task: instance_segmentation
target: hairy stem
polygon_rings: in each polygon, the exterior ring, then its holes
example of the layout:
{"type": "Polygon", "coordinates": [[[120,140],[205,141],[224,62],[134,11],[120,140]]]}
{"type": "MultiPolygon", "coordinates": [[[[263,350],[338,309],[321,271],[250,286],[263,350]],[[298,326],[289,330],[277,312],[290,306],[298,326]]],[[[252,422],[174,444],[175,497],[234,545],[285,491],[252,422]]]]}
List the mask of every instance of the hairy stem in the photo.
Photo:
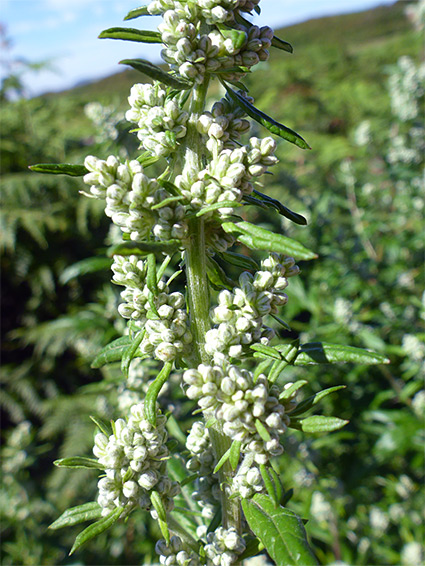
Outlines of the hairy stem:
{"type": "MultiPolygon", "coordinates": [[[[206,260],[205,227],[203,218],[194,218],[189,221],[189,232],[185,252],[188,293],[191,324],[195,347],[192,358],[195,363],[211,364],[211,360],[205,349],[205,336],[210,327],[209,311],[210,307],[209,287],[207,275],[206,260]]],[[[203,161],[204,149],[202,139],[196,128],[196,124],[200,114],[204,111],[208,80],[194,89],[189,112],[189,119],[184,158],[183,174],[186,173],[190,176],[194,171],[201,171],[204,167],[203,161]]],[[[229,500],[226,485],[232,473],[229,461],[219,470],[219,478],[221,486],[223,522],[224,528],[235,527],[241,533],[240,507],[236,500],[229,500]]],[[[231,440],[223,433],[219,424],[210,429],[210,435],[217,462],[231,446],[231,440]]]]}

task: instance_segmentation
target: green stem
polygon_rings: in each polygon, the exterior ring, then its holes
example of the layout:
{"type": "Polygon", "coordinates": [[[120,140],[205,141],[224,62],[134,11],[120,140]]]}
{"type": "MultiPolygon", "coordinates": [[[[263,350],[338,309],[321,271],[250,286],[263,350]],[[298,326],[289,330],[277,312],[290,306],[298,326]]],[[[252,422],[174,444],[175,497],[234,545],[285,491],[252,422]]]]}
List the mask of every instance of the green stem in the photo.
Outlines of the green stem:
{"type": "MultiPolygon", "coordinates": [[[[189,306],[191,321],[191,327],[194,338],[194,348],[192,359],[195,364],[203,363],[209,365],[211,360],[205,349],[205,336],[210,327],[209,311],[210,307],[209,287],[207,275],[206,262],[205,227],[203,217],[189,219],[189,232],[186,244],[186,251],[185,255],[189,306]]],[[[204,112],[208,80],[194,89],[189,110],[189,120],[185,146],[183,176],[186,172],[190,176],[196,171],[201,171],[204,167],[203,161],[204,151],[204,145],[196,127],[199,115],[204,112]]],[[[219,479],[221,487],[223,522],[224,528],[234,527],[241,533],[241,522],[240,507],[236,500],[230,500],[226,491],[226,484],[233,473],[228,461],[219,472],[219,479]]],[[[219,423],[209,430],[215,456],[218,462],[230,446],[231,441],[222,431],[219,423]]]]}

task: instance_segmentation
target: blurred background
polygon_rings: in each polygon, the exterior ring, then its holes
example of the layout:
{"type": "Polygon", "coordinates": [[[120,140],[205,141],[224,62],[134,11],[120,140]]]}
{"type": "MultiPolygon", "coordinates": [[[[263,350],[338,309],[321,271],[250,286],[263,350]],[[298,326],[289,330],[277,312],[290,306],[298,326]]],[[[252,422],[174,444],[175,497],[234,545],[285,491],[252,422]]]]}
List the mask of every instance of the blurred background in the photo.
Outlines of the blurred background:
{"type": "MultiPolygon", "coordinates": [[[[249,219],[295,238],[319,254],[319,260],[301,263],[302,277],[291,279],[284,317],[293,330],[281,338],[334,342],[373,349],[391,358],[390,366],[326,366],[288,369],[284,380],[308,379],[309,394],[329,386],[346,385],[348,389],[326,398],[323,411],[351,421],[343,430],[326,436],[291,433],[285,438],[286,454],[277,461],[286,488],[295,490],[288,507],[309,520],[307,528],[314,551],[323,565],[419,565],[423,563],[424,387],[425,332],[423,258],[424,182],[423,178],[425,66],[422,59],[425,2],[378,2],[363,0],[265,0],[259,25],[272,25],[278,36],[294,45],[294,55],[276,50],[246,81],[257,106],[306,138],[313,150],[304,152],[282,140],[278,146],[279,167],[268,178],[264,191],[308,218],[308,227],[295,226],[281,217],[249,210],[249,219]]],[[[125,330],[117,314],[118,291],[111,286],[107,245],[116,239],[99,201],[81,197],[82,179],[31,174],[27,165],[42,162],[82,163],[88,153],[102,158],[118,153],[123,159],[137,155],[137,145],[124,118],[130,86],[147,79],[135,71],[121,70],[117,64],[121,58],[142,57],[158,61],[158,51],[130,43],[95,39],[102,29],[120,25],[125,14],[135,6],[131,1],[3,0],[0,13],[1,67],[1,289],[2,293],[1,452],[2,485],[0,494],[2,565],[126,565],[156,563],[152,541],[159,535],[153,522],[133,515],[127,525],[120,524],[72,557],[67,556],[78,528],[50,533],[47,528],[67,507],[84,503],[96,497],[96,471],[55,469],[51,462],[60,456],[90,455],[94,430],[89,414],[106,420],[118,417],[142,392],[150,372],[132,367],[131,384],[122,385],[117,369],[91,370],[93,354],[125,330]]],[[[155,29],[158,18],[147,18],[127,24],[155,29]]],[[[190,406],[178,419],[189,423],[190,406]]],[[[252,135],[265,134],[256,125],[252,135]]]]}

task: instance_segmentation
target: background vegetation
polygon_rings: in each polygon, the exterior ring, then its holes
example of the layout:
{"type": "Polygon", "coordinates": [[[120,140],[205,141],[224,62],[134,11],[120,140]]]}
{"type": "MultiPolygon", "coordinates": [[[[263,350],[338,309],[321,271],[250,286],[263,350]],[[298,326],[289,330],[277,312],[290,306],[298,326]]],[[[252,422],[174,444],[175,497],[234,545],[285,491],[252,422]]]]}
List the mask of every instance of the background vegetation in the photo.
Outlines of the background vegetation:
{"type": "MultiPolygon", "coordinates": [[[[280,217],[248,212],[255,221],[273,225],[319,253],[319,260],[302,264],[303,276],[290,284],[287,320],[293,331],[281,333],[283,337],[336,342],[375,349],[392,359],[389,366],[311,368],[284,373],[289,378],[308,379],[311,390],[341,384],[348,388],[335,398],[327,397],[327,411],[351,421],[345,429],[327,436],[288,435],[286,454],[279,461],[285,487],[295,490],[289,506],[302,516],[311,516],[307,528],[315,552],[322,563],[419,565],[423,538],[423,424],[425,405],[424,370],[423,229],[424,192],[422,168],[424,68],[420,66],[421,32],[406,16],[407,1],[357,14],[315,20],[281,30],[278,34],[294,46],[294,55],[277,53],[247,81],[258,106],[301,133],[314,149],[305,153],[282,142],[277,150],[282,164],[264,191],[309,218],[309,227],[295,227],[280,217]]],[[[97,201],[81,198],[82,182],[71,178],[40,176],[28,172],[27,164],[42,162],[81,162],[89,152],[103,158],[118,151],[130,154],[136,150],[122,118],[131,84],[146,80],[132,70],[59,94],[8,101],[17,81],[3,83],[1,117],[2,201],[1,205],[2,281],[2,489],[0,495],[2,550],[2,565],[148,564],[156,561],[150,539],[154,526],[140,517],[118,526],[72,558],[66,557],[76,533],[71,529],[50,534],[47,527],[66,507],[86,502],[95,496],[96,474],[88,470],[71,472],[51,466],[55,458],[91,452],[93,429],[89,414],[106,419],[117,417],[124,394],[114,372],[89,369],[93,354],[124,329],[116,314],[117,292],[111,287],[106,245],[115,241],[97,201]]]]}

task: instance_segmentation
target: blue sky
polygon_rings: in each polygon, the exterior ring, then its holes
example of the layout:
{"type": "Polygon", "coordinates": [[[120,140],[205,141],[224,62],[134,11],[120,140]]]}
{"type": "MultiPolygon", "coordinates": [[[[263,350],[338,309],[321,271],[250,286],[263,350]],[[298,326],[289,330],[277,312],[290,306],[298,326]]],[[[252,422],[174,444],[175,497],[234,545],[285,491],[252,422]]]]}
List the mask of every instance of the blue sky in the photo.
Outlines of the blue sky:
{"type": "MultiPolygon", "coordinates": [[[[159,60],[159,47],[129,42],[97,39],[98,34],[105,28],[124,25],[149,29],[155,29],[159,21],[158,17],[147,17],[125,23],[121,21],[128,11],[143,3],[132,0],[0,0],[0,23],[6,25],[8,36],[12,39],[13,47],[9,52],[3,51],[2,60],[7,56],[22,57],[34,62],[51,59],[57,72],[43,72],[33,76],[27,81],[29,93],[33,95],[48,91],[56,91],[71,87],[80,81],[94,79],[109,75],[121,69],[117,64],[120,59],[138,57],[159,60]]],[[[276,28],[322,16],[359,11],[383,4],[392,4],[395,0],[263,0],[261,17],[256,17],[255,23],[276,28]]]]}

